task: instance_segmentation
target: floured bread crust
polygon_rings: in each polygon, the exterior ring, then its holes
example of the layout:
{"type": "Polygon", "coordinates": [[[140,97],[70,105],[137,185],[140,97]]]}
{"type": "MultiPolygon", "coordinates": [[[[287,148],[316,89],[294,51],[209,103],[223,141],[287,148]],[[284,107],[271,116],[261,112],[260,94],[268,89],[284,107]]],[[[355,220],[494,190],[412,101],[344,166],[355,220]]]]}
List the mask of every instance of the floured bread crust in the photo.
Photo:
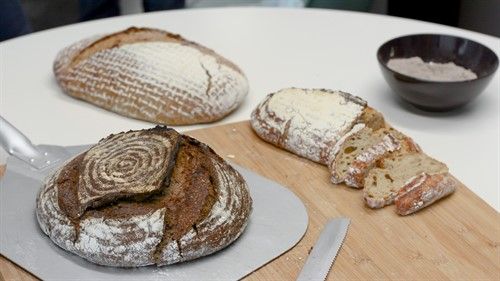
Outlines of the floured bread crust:
{"type": "Polygon", "coordinates": [[[328,163],[329,151],[342,136],[351,129],[354,124],[360,119],[366,106],[366,102],[359,98],[343,92],[320,89],[309,89],[287,88],[267,96],[251,114],[251,126],[259,136],[265,140],[300,156],[325,165],[328,163]]]}
{"type": "Polygon", "coordinates": [[[233,63],[207,48],[184,39],[178,35],[155,29],[143,28],[131,28],[106,36],[100,36],[78,42],[62,50],[58,55],[54,63],[54,71],[57,81],[66,94],[122,115],[161,124],[179,125],[211,122],[221,119],[239,106],[248,92],[248,82],[242,71],[233,63]]]}
{"type": "Polygon", "coordinates": [[[158,127],[150,130],[134,131],[110,136],[91,149],[73,158],[50,177],[38,196],[36,214],[41,229],[60,247],[95,263],[108,266],[133,267],[153,264],[164,265],[194,259],[222,249],[238,238],[247,225],[252,206],[252,201],[246,184],[242,176],[207,146],[189,137],[177,134],[166,128],[158,127]],[[162,150],[157,146],[146,146],[145,139],[169,139],[174,146],[161,141],[175,157],[165,157],[163,166],[172,167],[164,170],[162,184],[151,192],[147,179],[156,181],[147,168],[157,171],[157,165],[143,166],[142,163],[152,163],[155,153],[162,150]],[[95,165],[89,165],[86,156],[96,154],[113,154],[101,163],[111,177],[103,177],[89,186],[81,181],[84,176],[80,172],[86,169],[99,170],[95,165]],[[137,139],[134,144],[127,143],[132,148],[129,154],[123,153],[118,145],[114,148],[108,144],[117,143],[117,139],[137,139]],[[97,205],[87,204],[88,197],[80,197],[80,187],[101,198],[108,198],[97,205]],[[125,185],[132,175],[145,180],[132,185],[125,185]],[[100,183],[106,183],[113,187],[113,182],[118,186],[116,190],[110,187],[99,188],[100,193],[95,192],[100,183]]]}
{"type": "Polygon", "coordinates": [[[410,179],[398,193],[395,199],[396,212],[400,215],[407,215],[415,212],[431,204],[440,199],[449,195],[455,191],[459,185],[457,180],[452,177],[450,173],[445,173],[430,175],[426,173],[422,173],[410,179]]]}

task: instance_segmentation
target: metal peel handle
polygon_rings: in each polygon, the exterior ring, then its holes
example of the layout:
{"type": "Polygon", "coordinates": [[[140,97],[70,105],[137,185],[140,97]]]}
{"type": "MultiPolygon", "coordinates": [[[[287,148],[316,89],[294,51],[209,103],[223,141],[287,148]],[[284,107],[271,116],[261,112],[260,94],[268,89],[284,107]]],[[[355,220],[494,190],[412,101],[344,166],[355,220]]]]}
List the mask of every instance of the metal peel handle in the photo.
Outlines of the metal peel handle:
{"type": "Polygon", "coordinates": [[[11,155],[27,163],[36,169],[42,169],[45,167],[50,165],[55,159],[47,152],[40,151],[37,147],[33,145],[31,141],[21,132],[6,120],[0,116],[0,145],[11,155]]]}
{"type": "Polygon", "coordinates": [[[40,153],[27,137],[23,134],[16,128],[6,120],[0,116],[0,145],[11,155],[17,156],[18,155],[22,155],[26,157],[38,157],[40,153]]]}

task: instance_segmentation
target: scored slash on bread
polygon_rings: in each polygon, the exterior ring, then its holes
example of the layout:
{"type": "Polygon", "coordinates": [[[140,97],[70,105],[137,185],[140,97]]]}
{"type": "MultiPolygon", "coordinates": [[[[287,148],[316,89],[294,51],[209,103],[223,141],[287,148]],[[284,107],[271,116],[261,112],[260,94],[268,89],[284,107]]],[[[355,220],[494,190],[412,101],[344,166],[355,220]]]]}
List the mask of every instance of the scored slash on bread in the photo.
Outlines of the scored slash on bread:
{"type": "Polygon", "coordinates": [[[245,181],[240,174],[206,145],[194,139],[163,127],[157,127],[148,130],[132,131],[109,136],[93,147],[72,159],[52,175],[41,191],[37,199],[36,215],[41,229],[57,245],[92,262],[103,265],[125,267],[143,266],[152,264],[165,265],[193,259],[210,254],[227,246],[240,236],[247,224],[252,207],[252,201],[245,181]]]}
{"type": "Polygon", "coordinates": [[[56,80],[66,94],[122,115],[159,124],[178,125],[213,122],[222,118],[234,110],[241,104],[249,89],[247,78],[238,66],[215,52],[199,44],[187,40],[178,35],[157,29],[132,27],[126,30],[103,36],[97,36],[79,41],[65,48],[58,53],[53,66],[56,80]]]}
{"type": "Polygon", "coordinates": [[[364,188],[364,200],[370,208],[381,208],[395,202],[398,215],[405,215],[415,212],[454,192],[458,183],[448,172],[446,165],[425,155],[417,144],[409,137],[386,124],[383,115],[367,105],[366,101],[344,92],[319,89],[286,88],[270,94],[256,107],[251,116],[251,126],[258,136],[266,141],[295,154],[328,166],[331,173],[331,181],[335,184],[344,183],[351,187],[364,188]]]}

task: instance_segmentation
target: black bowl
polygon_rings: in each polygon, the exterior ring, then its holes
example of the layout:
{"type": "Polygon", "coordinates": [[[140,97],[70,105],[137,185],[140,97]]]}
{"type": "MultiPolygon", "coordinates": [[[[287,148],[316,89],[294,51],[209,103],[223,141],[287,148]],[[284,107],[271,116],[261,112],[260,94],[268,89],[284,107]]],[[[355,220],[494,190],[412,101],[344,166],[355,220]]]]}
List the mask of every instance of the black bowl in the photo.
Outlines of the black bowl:
{"type": "Polygon", "coordinates": [[[406,101],[421,109],[429,111],[447,111],[464,105],[474,99],[483,91],[494,75],[499,63],[498,59],[494,52],[481,44],[471,40],[454,36],[435,34],[416,34],[395,38],[385,43],[378,49],[377,57],[384,77],[392,89],[406,101]],[[409,76],[393,71],[387,67],[387,62],[393,58],[406,58],[419,56],[425,62],[433,61],[439,63],[453,62],[472,71],[477,75],[476,79],[464,81],[440,82],[425,80],[409,76]]]}

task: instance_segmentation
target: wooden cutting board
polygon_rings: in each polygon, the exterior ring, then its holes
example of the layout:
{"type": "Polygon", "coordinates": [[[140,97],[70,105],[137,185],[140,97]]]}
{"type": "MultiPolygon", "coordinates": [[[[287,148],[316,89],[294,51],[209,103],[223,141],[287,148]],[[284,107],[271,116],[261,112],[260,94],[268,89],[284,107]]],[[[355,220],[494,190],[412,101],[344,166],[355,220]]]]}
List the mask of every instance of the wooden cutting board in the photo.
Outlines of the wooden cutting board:
{"type": "MultiPolygon", "coordinates": [[[[308,229],[303,239],[291,250],[248,276],[246,280],[293,280],[301,269],[325,222],[330,218],[345,216],[351,218],[351,225],[345,241],[328,276],[328,280],[371,280],[375,279],[410,280],[422,279],[445,280],[500,280],[500,214],[463,185],[451,196],[413,215],[401,217],[394,212],[392,205],[380,210],[372,210],[365,207],[362,200],[362,192],[342,185],[334,185],[329,182],[329,174],[326,167],[301,158],[264,142],[254,134],[248,122],[241,122],[222,126],[193,131],[186,133],[208,144],[223,157],[258,173],[292,189],[303,201],[308,210],[310,220],[308,229]]],[[[36,280],[36,278],[3,257],[0,257],[0,276],[7,280],[36,280]]]]}

